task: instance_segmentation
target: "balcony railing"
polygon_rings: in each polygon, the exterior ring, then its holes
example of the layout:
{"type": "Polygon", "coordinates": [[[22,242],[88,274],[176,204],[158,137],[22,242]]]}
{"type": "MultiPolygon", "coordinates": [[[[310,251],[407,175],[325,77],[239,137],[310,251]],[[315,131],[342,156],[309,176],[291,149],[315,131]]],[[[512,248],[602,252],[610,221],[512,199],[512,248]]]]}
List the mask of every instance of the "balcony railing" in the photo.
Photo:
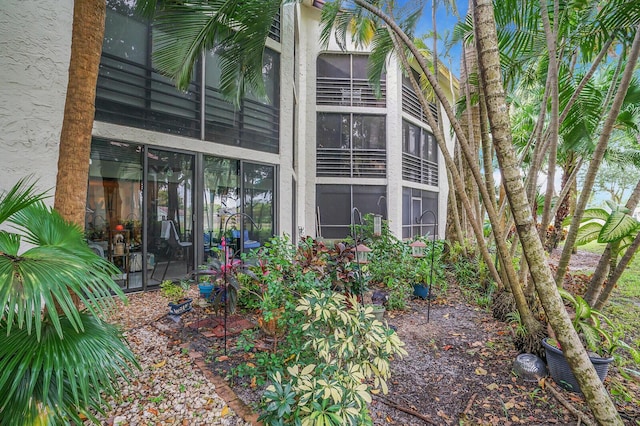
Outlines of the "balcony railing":
{"type": "Polygon", "coordinates": [[[345,149],[317,148],[316,171],[316,176],[336,177],[386,178],[386,154],[385,150],[373,149],[357,149],[351,150],[345,149]]]}
{"type": "Polygon", "coordinates": [[[228,145],[234,145],[266,152],[277,153],[279,148],[279,109],[252,100],[244,99],[239,109],[234,108],[232,104],[224,100],[218,89],[207,86],[205,102],[205,139],[228,145]]]}
{"type": "Polygon", "coordinates": [[[316,105],[323,105],[350,106],[373,107],[379,107],[384,108],[386,105],[386,81],[381,81],[381,98],[376,97],[374,90],[366,79],[359,79],[318,77],[316,83],[316,105]]]}
{"type": "Polygon", "coordinates": [[[434,186],[438,186],[438,164],[407,153],[403,153],[402,160],[402,176],[403,180],[415,182],[434,186]]]}
{"type": "MultiPolygon", "coordinates": [[[[102,53],[97,89],[95,116],[97,120],[200,139],[202,114],[200,101],[202,95],[199,84],[193,82],[186,93],[178,91],[170,80],[160,75],[152,69],[110,54],[102,53]]],[[[224,100],[217,89],[207,86],[205,92],[205,140],[269,152],[277,153],[279,149],[279,108],[244,98],[238,110],[232,104],[224,100]]]]}
{"type": "Polygon", "coordinates": [[[195,83],[190,84],[188,92],[178,92],[170,80],[162,76],[149,67],[103,52],[101,59],[96,96],[96,119],[104,121],[168,133],[172,133],[192,137],[200,137],[200,115],[199,86],[195,83]]]}
{"type": "MultiPolygon", "coordinates": [[[[418,97],[411,87],[403,85],[402,90],[402,111],[407,113],[423,122],[423,123],[427,123],[426,113],[419,100],[418,97]]],[[[438,116],[437,115],[437,108],[435,104],[429,102],[429,107],[437,123],[438,116]]]]}
{"type": "Polygon", "coordinates": [[[274,41],[279,42],[281,41],[281,14],[279,11],[274,18],[274,20],[270,28],[269,33],[269,38],[273,39],[274,41]]]}

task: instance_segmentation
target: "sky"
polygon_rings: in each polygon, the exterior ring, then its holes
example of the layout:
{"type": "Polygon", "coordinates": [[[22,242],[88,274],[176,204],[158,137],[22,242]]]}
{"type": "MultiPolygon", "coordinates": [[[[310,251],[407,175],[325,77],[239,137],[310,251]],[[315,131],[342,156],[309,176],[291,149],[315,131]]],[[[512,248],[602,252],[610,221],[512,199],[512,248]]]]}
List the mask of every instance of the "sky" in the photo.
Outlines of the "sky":
{"type": "MultiPolygon", "coordinates": [[[[468,0],[455,0],[459,18],[451,14],[442,5],[442,1],[435,0],[438,4],[436,12],[436,29],[439,35],[442,36],[447,33],[452,33],[455,25],[458,21],[464,19],[467,12],[468,0]]],[[[441,41],[438,46],[438,57],[453,73],[457,77],[459,77],[461,47],[460,43],[453,47],[449,53],[449,57],[444,57],[445,51],[444,45],[441,41]]],[[[418,24],[416,35],[419,36],[430,33],[433,29],[431,9],[433,0],[422,0],[423,9],[422,16],[418,24]]],[[[416,0],[400,0],[398,4],[412,6],[418,3],[416,0]]],[[[427,46],[432,46],[430,41],[427,46]]]]}

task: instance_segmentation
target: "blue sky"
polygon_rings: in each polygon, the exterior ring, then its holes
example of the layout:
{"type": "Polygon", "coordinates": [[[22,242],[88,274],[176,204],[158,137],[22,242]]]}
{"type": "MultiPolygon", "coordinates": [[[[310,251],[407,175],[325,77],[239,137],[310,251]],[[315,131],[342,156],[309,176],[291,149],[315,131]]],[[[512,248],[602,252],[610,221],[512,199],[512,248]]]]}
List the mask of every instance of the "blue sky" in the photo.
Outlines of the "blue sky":
{"type": "MultiPolygon", "coordinates": [[[[436,27],[438,34],[442,35],[447,32],[451,33],[455,24],[461,19],[464,19],[467,12],[468,0],[456,0],[456,4],[459,17],[449,14],[445,8],[441,5],[442,1],[436,0],[438,4],[436,15],[436,27]]],[[[449,53],[450,58],[444,57],[445,50],[443,43],[439,43],[438,50],[438,56],[452,71],[459,78],[460,58],[461,48],[460,44],[453,47],[449,53]]],[[[422,16],[419,22],[416,34],[418,36],[430,33],[433,29],[431,11],[432,1],[424,0],[420,2],[423,6],[422,16]]],[[[399,0],[400,5],[408,5],[413,8],[418,3],[414,0],[399,0]]],[[[431,47],[430,41],[427,46],[431,47]]]]}

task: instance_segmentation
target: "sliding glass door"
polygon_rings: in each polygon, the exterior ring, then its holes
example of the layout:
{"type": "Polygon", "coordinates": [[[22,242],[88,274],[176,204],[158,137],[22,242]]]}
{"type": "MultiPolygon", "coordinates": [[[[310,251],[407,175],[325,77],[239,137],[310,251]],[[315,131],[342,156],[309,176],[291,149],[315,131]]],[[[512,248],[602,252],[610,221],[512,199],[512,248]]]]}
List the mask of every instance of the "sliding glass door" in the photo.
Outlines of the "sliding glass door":
{"type": "Polygon", "coordinates": [[[204,178],[202,199],[203,207],[203,225],[204,259],[210,256],[216,256],[224,235],[236,255],[261,247],[267,240],[273,236],[275,227],[274,208],[275,167],[219,157],[203,156],[203,174],[204,178]]]}
{"type": "Polygon", "coordinates": [[[116,141],[94,140],[92,144],[87,197],[87,212],[85,218],[85,237],[90,248],[97,254],[107,259],[119,268],[119,273],[112,278],[125,290],[133,290],[142,288],[141,269],[142,257],[143,169],[143,146],[116,141]]]}
{"type": "Polygon", "coordinates": [[[167,279],[175,279],[183,277],[194,268],[194,255],[193,238],[194,220],[193,203],[194,155],[149,148],[147,152],[146,164],[147,174],[145,191],[147,240],[146,247],[148,263],[151,267],[149,272],[147,286],[154,286],[167,279]]]}

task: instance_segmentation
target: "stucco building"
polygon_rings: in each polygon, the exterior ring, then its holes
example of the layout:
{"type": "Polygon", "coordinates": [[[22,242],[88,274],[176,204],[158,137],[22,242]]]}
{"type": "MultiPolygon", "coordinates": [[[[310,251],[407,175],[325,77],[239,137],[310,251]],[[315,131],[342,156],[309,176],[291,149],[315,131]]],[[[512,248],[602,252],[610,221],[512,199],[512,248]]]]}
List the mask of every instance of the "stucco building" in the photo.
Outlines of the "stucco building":
{"type": "MultiPolygon", "coordinates": [[[[405,238],[427,233],[443,235],[448,187],[445,166],[416,96],[394,57],[389,59],[380,97],[375,96],[366,76],[367,51],[350,46],[344,52],[332,39],[327,49],[320,45],[320,5],[310,1],[284,6],[272,29],[263,60],[269,101],[246,97],[238,109],[222,99],[218,90],[220,74],[215,50],[203,55],[188,92],[177,92],[170,81],[153,70],[151,61],[152,41],[150,23],[134,15],[130,1],[108,0],[106,26],[97,92],[88,192],[86,226],[87,241],[97,252],[115,262],[123,271],[120,281],[126,290],[149,288],[200,263],[226,230],[240,250],[259,247],[274,234],[307,235],[338,238],[349,234],[355,206],[363,215],[371,213],[383,215],[395,235],[405,238]],[[430,209],[438,219],[437,231],[430,215],[418,226],[414,219],[430,209]]],[[[0,142],[2,169],[0,189],[5,190],[23,176],[34,173],[43,189],[55,187],[59,137],[63,116],[71,38],[73,1],[44,2],[10,0],[0,7],[0,70],[4,78],[0,90],[0,142]]],[[[455,87],[444,76],[445,87],[455,87]]],[[[445,130],[450,125],[443,115],[445,130]]]]}

